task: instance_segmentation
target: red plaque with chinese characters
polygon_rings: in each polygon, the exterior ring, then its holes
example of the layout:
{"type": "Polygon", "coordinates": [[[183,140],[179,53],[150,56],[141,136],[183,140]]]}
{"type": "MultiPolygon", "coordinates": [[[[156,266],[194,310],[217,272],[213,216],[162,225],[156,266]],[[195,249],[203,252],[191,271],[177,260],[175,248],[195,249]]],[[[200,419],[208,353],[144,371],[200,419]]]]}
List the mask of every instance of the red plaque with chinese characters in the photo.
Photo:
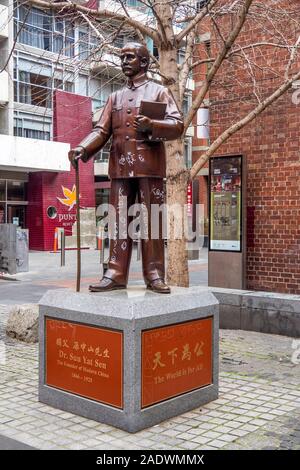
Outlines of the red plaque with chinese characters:
{"type": "Polygon", "coordinates": [[[212,317],[204,318],[170,326],[147,330],[142,332],[142,408],[168,399],[202,387],[212,383],[212,340],[213,328],[212,317]]]}
{"type": "Polygon", "coordinates": [[[99,328],[50,318],[46,318],[46,337],[45,341],[46,361],[46,385],[54,387],[91,399],[119,408],[123,408],[123,333],[119,331],[99,328]]]}

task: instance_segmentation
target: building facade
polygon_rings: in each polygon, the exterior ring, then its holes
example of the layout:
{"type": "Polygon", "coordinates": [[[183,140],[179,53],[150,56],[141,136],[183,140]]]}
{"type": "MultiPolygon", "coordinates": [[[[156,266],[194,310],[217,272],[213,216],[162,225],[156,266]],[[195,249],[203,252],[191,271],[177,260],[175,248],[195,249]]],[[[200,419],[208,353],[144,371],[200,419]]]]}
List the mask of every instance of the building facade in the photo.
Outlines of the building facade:
{"type": "MultiPolygon", "coordinates": [[[[247,225],[246,255],[246,289],[296,294],[300,294],[300,161],[299,110],[300,96],[299,83],[294,83],[293,89],[289,91],[248,125],[230,137],[217,151],[217,156],[243,155],[246,160],[247,181],[245,194],[246,198],[246,209],[243,215],[247,225]]],[[[214,141],[219,135],[233,123],[245,116],[255,107],[256,99],[253,93],[253,82],[247,79],[246,67],[242,67],[238,60],[224,63],[217,77],[216,84],[211,87],[206,104],[209,109],[209,120],[205,119],[209,127],[208,140],[193,138],[193,158],[200,156],[210,142],[214,141]]],[[[257,69],[262,71],[257,82],[262,91],[262,96],[268,96],[283,79],[288,57],[284,48],[270,49],[258,52],[255,58],[257,69]]],[[[260,41],[256,23],[245,27],[239,42],[243,44],[260,41]]],[[[208,167],[202,169],[199,173],[201,202],[208,206],[207,178],[208,167]]],[[[203,57],[208,56],[203,51],[208,45],[214,49],[214,35],[209,33],[198,36],[199,50],[203,57]]],[[[201,83],[200,76],[206,73],[203,68],[194,76],[196,92],[201,83]]],[[[199,121],[194,124],[202,127],[205,121],[199,116],[199,121]]],[[[295,61],[294,68],[299,67],[299,63],[295,61]]],[[[200,132],[199,137],[206,137],[200,132]]]]}
{"type": "MultiPolygon", "coordinates": [[[[76,145],[89,133],[109,95],[121,86],[123,82],[118,60],[106,53],[98,61],[97,50],[98,39],[96,32],[85,22],[67,15],[62,16],[17,2],[13,4],[8,0],[0,0],[0,71],[0,122],[0,143],[3,150],[0,155],[0,223],[17,223],[23,228],[29,228],[30,249],[39,250],[52,250],[56,229],[63,229],[69,238],[68,246],[75,246],[74,227],[76,220],[74,183],[75,175],[68,162],[67,155],[69,148],[76,145]]],[[[110,185],[108,174],[109,143],[95,158],[93,162],[81,166],[80,206],[95,229],[95,208],[100,204],[108,202],[110,185]]],[[[127,0],[127,5],[133,16],[146,14],[144,5],[136,0],[127,0]]],[[[91,8],[114,8],[114,2],[90,0],[85,5],[91,8]]],[[[191,131],[186,140],[186,162],[191,165],[191,131]]],[[[135,38],[119,34],[114,43],[120,48],[128,39],[135,38]]],[[[187,93],[185,104],[186,111],[191,104],[191,93],[187,93]]],[[[154,54],[153,45],[149,39],[148,47],[154,54]]],[[[178,61],[182,59],[179,53],[178,61]]]]}

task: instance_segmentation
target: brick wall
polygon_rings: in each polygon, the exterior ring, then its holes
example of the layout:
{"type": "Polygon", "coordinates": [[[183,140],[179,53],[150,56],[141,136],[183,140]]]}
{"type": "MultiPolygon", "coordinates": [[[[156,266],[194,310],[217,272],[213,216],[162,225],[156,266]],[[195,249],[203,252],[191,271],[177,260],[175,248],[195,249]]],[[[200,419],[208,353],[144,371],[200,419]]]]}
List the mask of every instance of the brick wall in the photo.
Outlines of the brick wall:
{"type": "MultiPolygon", "coordinates": [[[[51,250],[53,246],[55,227],[64,227],[67,235],[71,233],[72,226],[76,219],[76,204],[72,209],[60,202],[57,198],[65,198],[62,187],[72,190],[75,180],[75,172],[72,168],[70,172],[60,173],[41,172],[31,173],[29,177],[28,194],[29,205],[28,210],[28,227],[30,231],[30,248],[38,250],[51,250]],[[56,207],[58,215],[55,219],[50,219],[47,215],[47,209],[50,206],[56,207]]],[[[72,147],[77,145],[92,129],[92,122],[91,99],[86,97],[56,90],[54,94],[53,111],[53,133],[55,141],[70,143],[72,147]]],[[[95,207],[94,172],[92,160],[85,164],[80,161],[80,207],[95,207]]]]}
{"type": "MultiPolygon", "coordinates": [[[[300,294],[300,135],[299,131],[300,123],[299,105],[292,104],[292,92],[288,92],[249,125],[234,135],[217,151],[218,155],[243,154],[247,157],[247,223],[248,227],[247,246],[247,289],[261,290],[300,294]]],[[[236,60],[223,66],[218,76],[219,84],[210,88],[210,112],[212,141],[233,123],[248,113],[257,103],[253,90],[253,84],[247,77],[247,70],[236,60]]],[[[260,64],[269,66],[258,71],[258,83],[262,91],[262,97],[270,94],[282,79],[283,71],[286,64],[285,51],[270,49],[260,56],[260,64]],[[271,67],[279,73],[277,77],[270,72],[271,67]]],[[[241,42],[253,33],[259,42],[259,31],[247,27],[241,42]]]]}
{"type": "MultiPolygon", "coordinates": [[[[219,154],[228,154],[243,153],[247,159],[247,233],[247,288],[256,290],[260,289],[279,292],[300,293],[300,164],[299,155],[300,139],[299,135],[295,135],[295,124],[300,127],[300,120],[299,113],[295,106],[291,104],[291,94],[287,95],[249,126],[236,134],[220,149],[219,154]]],[[[224,128],[224,114],[215,108],[211,115],[216,134],[218,129],[224,128]]]]}

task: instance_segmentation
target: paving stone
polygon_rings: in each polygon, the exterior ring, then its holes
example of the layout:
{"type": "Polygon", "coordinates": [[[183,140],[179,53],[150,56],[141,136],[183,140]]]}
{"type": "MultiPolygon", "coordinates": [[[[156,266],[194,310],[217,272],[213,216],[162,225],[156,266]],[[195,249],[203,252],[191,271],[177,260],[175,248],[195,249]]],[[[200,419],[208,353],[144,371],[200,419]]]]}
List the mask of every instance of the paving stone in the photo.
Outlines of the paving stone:
{"type": "Polygon", "coordinates": [[[208,431],[205,435],[205,438],[216,439],[220,438],[221,432],[212,431],[208,431]]]}
{"type": "MultiPolygon", "coordinates": [[[[198,428],[198,430],[209,430],[214,429],[217,425],[217,423],[214,423],[210,422],[208,423],[201,423],[198,428]]],[[[195,428],[195,431],[197,431],[197,428],[195,428]]],[[[192,431],[191,429],[190,432],[192,431]]]]}
{"type": "MultiPolygon", "coordinates": [[[[220,398],[210,405],[199,408],[156,426],[132,435],[114,428],[40,404],[37,395],[38,363],[37,346],[18,343],[13,339],[7,348],[7,363],[0,366],[0,433],[14,439],[16,435],[24,443],[40,449],[141,449],[184,449],[188,450],[201,449],[260,449],[264,448],[291,449],[300,448],[300,366],[281,363],[275,358],[284,357],[284,351],[290,352],[290,338],[281,337],[251,332],[242,332],[226,330],[221,332],[220,355],[221,362],[220,381],[220,398]],[[238,367],[222,362],[222,355],[236,359],[242,365],[238,367]]],[[[5,314],[1,314],[0,305],[0,339],[4,332],[5,314]]]]}
{"type": "Polygon", "coordinates": [[[183,443],[182,446],[183,449],[192,450],[194,450],[198,448],[199,444],[195,442],[189,441],[187,441],[183,443]]]}
{"type": "Polygon", "coordinates": [[[192,441],[202,445],[203,444],[205,444],[211,441],[212,439],[208,437],[202,436],[198,436],[193,437],[192,441]]]}
{"type": "Polygon", "coordinates": [[[213,448],[217,448],[218,449],[224,447],[226,444],[226,442],[221,440],[214,440],[210,441],[209,445],[213,448]]]}
{"type": "Polygon", "coordinates": [[[230,431],[230,435],[231,433],[232,435],[241,437],[247,435],[248,433],[248,431],[240,429],[233,429],[230,431]]]}

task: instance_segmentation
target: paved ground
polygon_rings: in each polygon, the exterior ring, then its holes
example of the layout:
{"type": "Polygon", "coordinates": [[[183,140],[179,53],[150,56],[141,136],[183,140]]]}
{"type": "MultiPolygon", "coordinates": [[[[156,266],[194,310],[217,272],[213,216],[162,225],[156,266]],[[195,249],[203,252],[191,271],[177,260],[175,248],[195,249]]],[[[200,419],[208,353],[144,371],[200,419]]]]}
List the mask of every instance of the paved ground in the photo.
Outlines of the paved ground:
{"type": "Polygon", "coordinates": [[[292,363],[291,358],[293,351],[291,338],[250,332],[225,330],[221,331],[220,348],[220,398],[207,405],[132,435],[107,425],[102,424],[52,408],[38,402],[37,390],[38,374],[38,345],[27,345],[5,337],[4,330],[8,307],[1,305],[0,310],[0,343],[2,350],[0,357],[0,446],[9,444],[2,437],[13,439],[12,445],[18,445],[15,441],[40,449],[160,449],[300,449],[300,366],[292,363]]]}
{"type": "Polygon", "coordinates": [[[3,450],[36,450],[36,449],[32,447],[22,443],[13,439],[8,438],[4,436],[0,435],[0,449],[3,450]]]}
{"type": "MultiPolygon", "coordinates": [[[[10,277],[18,281],[7,281],[0,278],[0,303],[5,304],[37,303],[45,292],[49,289],[58,288],[68,288],[75,289],[76,267],[76,251],[69,249],[66,253],[66,266],[60,267],[60,253],[38,252],[30,252],[29,264],[30,270],[28,273],[21,273],[10,277]]],[[[98,280],[102,274],[102,267],[100,264],[99,252],[95,250],[82,250],[82,281],[81,283],[82,291],[87,290],[88,286],[98,280]]],[[[191,285],[207,285],[207,249],[201,249],[199,259],[189,262],[190,278],[191,285]]],[[[133,252],[131,266],[129,284],[143,284],[141,269],[141,261],[136,261],[136,252],[133,252]]]]}

